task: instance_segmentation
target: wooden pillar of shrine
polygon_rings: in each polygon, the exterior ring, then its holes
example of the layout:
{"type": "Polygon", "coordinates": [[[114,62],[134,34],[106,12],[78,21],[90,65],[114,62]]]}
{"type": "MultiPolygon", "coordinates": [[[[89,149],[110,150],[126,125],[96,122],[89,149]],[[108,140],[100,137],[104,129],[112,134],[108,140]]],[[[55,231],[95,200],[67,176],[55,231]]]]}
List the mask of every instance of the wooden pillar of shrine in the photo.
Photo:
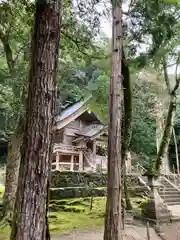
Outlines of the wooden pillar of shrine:
{"type": "Polygon", "coordinates": [[[80,151],[79,156],[79,170],[80,172],[83,171],[83,153],[84,152],[80,151]]]}
{"type": "Polygon", "coordinates": [[[59,165],[60,157],[60,153],[58,152],[56,152],[56,170],[59,170],[59,165]]]}
{"type": "Polygon", "coordinates": [[[71,158],[71,160],[70,171],[74,171],[74,155],[72,153],[71,158]]]}
{"type": "Polygon", "coordinates": [[[96,154],[96,140],[94,140],[93,143],[93,148],[92,151],[93,149],[93,154],[97,155],[96,154]]]}

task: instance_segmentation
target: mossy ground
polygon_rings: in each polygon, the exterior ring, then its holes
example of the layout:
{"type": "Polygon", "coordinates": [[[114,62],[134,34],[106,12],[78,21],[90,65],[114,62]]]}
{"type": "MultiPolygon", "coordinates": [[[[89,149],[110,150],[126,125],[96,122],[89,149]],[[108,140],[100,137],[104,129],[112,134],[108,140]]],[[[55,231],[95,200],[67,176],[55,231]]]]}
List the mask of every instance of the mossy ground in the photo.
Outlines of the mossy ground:
{"type": "Polygon", "coordinates": [[[0,186],[0,201],[2,199],[4,191],[4,187],[2,186],[0,186]]]}
{"type": "MultiPolygon", "coordinates": [[[[99,227],[103,225],[104,219],[105,204],[106,200],[105,197],[98,197],[94,198],[92,211],[90,211],[90,198],[72,199],[52,201],[50,204],[49,221],[50,227],[50,231],[53,233],[60,235],[64,233],[69,232],[75,229],[80,229],[95,228],[99,227]]],[[[5,240],[9,239],[10,228],[6,226],[4,227],[1,226],[0,231],[0,240],[5,240]]]]}
{"type": "MultiPolygon", "coordinates": [[[[106,197],[93,197],[93,207],[90,212],[90,206],[91,198],[79,198],[73,199],[55,200],[51,201],[49,207],[50,208],[49,215],[50,231],[56,235],[60,235],[64,233],[69,232],[75,229],[79,230],[91,228],[91,229],[96,228],[103,226],[104,222],[104,216],[106,201],[106,197]]],[[[0,226],[0,240],[8,240],[9,238],[10,228],[6,226],[4,227],[0,226]]],[[[132,203],[133,207],[137,210],[139,205],[143,200],[138,198],[132,198],[132,203]]],[[[3,193],[3,189],[0,189],[1,197],[3,193]]]]}

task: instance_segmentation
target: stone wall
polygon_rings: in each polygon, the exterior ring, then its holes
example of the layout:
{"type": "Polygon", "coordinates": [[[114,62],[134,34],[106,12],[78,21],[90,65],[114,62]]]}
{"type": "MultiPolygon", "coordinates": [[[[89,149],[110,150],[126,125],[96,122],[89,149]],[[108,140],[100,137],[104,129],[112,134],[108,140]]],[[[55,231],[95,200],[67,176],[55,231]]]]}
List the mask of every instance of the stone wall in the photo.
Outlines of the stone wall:
{"type": "MultiPolygon", "coordinates": [[[[51,184],[50,199],[57,200],[59,199],[70,198],[87,197],[92,196],[96,197],[97,196],[106,196],[107,177],[107,173],[90,173],[68,172],[64,172],[54,171],[56,172],[52,172],[52,179],[51,184]]],[[[138,197],[147,196],[148,191],[147,190],[147,189],[140,184],[137,176],[132,175],[128,175],[127,178],[127,183],[129,195],[131,197],[138,197]]]]}
{"type": "Polygon", "coordinates": [[[92,173],[88,173],[82,172],[84,173],[74,172],[64,172],[54,171],[53,173],[52,171],[51,182],[51,187],[54,188],[76,187],[88,187],[86,186],[95,187],[106,187],[107,181],[107,174],[92,173]]]}
{"type": "MultiPolygon", "coordinates": [[[[51,188],[57,188],[76,187],[95,187],[93,188],[100,187],[106,187],[107,185],[107,174],[105,173],[89,173],[81,172],[83,173],[75,172],[64,172],[54,171],[53,173],[52,171],[51,182],[51,188]]],[[[129,175],[127,177],[127,183],[128,187],[133,188],[135,188],[139,186],[139,181],[137,176],[129,175]]]]}
{"type": "Polygon", "coordinates": [[[106,187],[98,188],[79,187],[66,187],[64,188],[55,188],[50,190],[50,200],[54,200],[70,198],[74,198],[89,197],[93,196],[95,197],[99,197],[106,196],[106,187]]]}

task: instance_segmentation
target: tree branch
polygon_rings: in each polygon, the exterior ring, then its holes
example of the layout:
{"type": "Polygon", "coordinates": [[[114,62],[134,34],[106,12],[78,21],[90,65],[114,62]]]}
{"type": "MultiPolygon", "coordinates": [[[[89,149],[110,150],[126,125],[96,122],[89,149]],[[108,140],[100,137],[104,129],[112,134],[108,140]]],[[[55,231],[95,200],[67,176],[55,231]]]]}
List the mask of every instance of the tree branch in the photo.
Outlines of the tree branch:
{"type": "Polygon", "coordinates": [[[179,55],[176,62],[175,77],[176,82],[174,87],[172,91],[172,94],[175,94],[176,91],[179,87],[180,81],[180,77],[178,77],[178,72],[177,74],[180,59],[180,53],[179,55]]]}
{"type": "Polygon", "coordinates": [[[77,47],[80,52],[86,56],[90,58],[97,59],[109,59],[107,58],[111,57],[111,53],[110,53],[105,56],[97,56],[97,55],[95,56],[91,54],[89,54],[82,50],[83,49],[79,46],[83,43],[79,41],[80,40],[75,39],[68,34],[66,33],[62,30],[61,29],[61,34],[62,34],[67,38],[73,42],[77,47]]]}
{"type": "Polygon", "coordinates": [[[22,47],[21,46],[17,53],[16,57],[14,57],[13,64],[15,65],[18,59],[20,54],[22,51],[23,49],[24,51],[24,48],[28,46],[29,44],[30,46],[30,40],[29,42],[25,42],[22,47]]]}
{"type": "Polygon", "coordinates": [[[168,75],[167,71],[167,67],[165,57],[163,57],[163,64],[164,78],[167,88],[169,95],[171,94],[171,89],[168,75]]]}
{"type": "Polygon", "coordinates": [[[0,39],[3,45],[5,54],[6,55],[6,59],[9,70],[10,74],[11,73],[14,67],[14,63],[13,58],[12,50],[9,43],[8,39],[1,31],[0,33],[0,39]]]}

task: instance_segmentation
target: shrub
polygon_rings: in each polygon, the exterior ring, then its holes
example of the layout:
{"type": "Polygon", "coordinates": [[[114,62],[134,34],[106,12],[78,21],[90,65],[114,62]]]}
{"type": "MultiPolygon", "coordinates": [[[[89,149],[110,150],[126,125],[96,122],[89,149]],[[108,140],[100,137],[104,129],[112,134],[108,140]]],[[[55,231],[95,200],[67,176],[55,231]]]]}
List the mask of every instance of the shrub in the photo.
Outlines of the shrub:
{"type": "Polygon", "coordinates": [[[139,205],[139,209],[140,207],[141,209],[148,203],[148,199],[143,200],[139,205]]]}

